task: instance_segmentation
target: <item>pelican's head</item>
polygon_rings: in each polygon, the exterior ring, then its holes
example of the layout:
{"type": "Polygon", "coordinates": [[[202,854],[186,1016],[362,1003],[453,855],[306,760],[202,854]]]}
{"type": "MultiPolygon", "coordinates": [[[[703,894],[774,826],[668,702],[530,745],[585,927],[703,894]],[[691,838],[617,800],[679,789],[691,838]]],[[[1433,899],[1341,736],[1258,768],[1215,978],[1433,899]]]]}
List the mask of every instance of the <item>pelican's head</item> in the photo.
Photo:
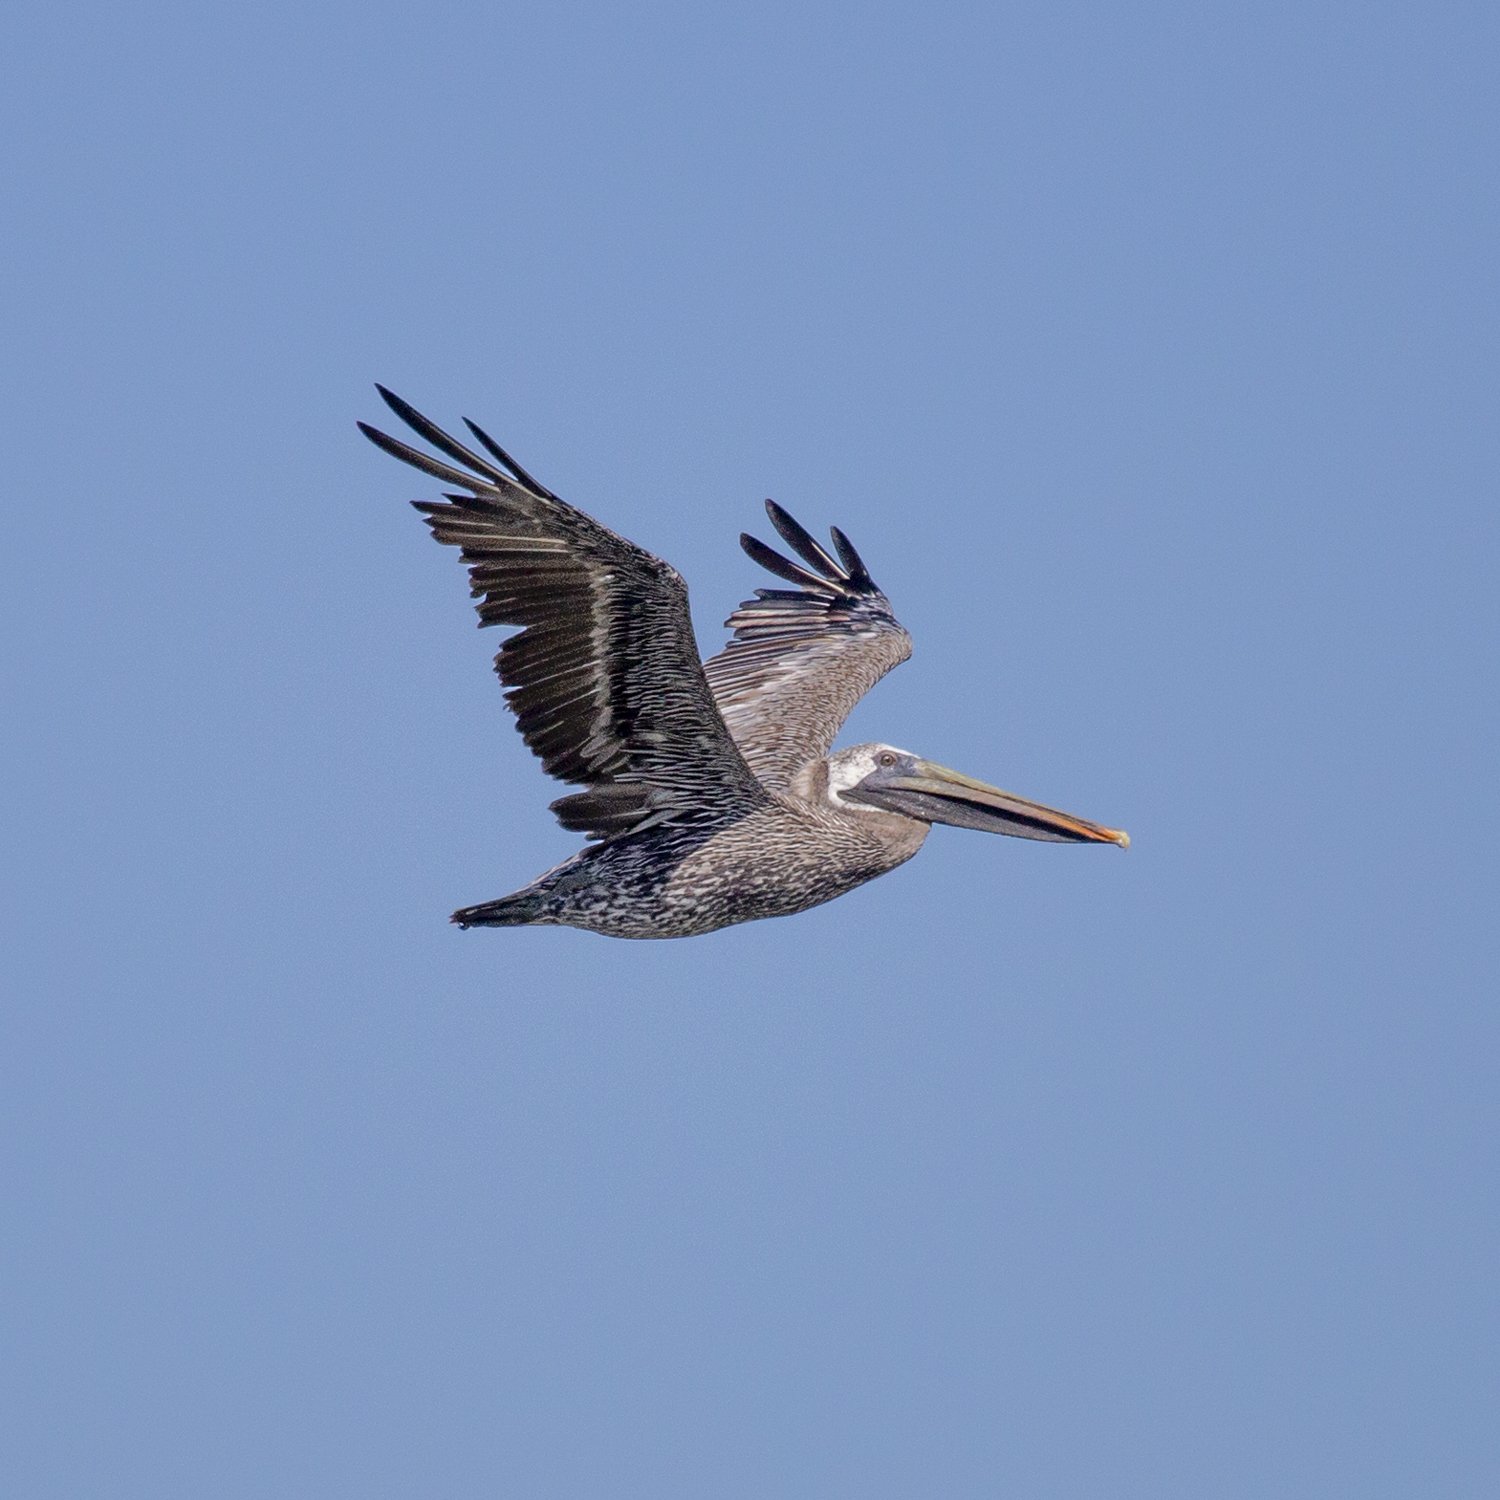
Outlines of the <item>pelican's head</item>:
{"type": "Polygon", "coordinates": [[[849,811],[870,807],[929,824],[940,823],[1038,840],[1064,842],[1108,842],[1124,848],[1131,842],[1127,834],[1027,800],[885,744],[864,744],[837,752],[828,758],[828,800],[849,811]]]}

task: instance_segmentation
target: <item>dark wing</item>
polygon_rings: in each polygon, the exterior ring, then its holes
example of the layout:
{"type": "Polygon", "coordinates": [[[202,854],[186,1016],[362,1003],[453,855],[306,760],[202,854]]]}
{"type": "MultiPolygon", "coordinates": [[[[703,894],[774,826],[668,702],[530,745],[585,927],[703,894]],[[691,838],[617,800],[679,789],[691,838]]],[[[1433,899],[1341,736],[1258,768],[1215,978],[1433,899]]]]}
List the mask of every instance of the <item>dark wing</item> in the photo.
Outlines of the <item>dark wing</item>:
{"type": "Polygon", "coordinates": [[[827,754],[838,731],[858,700],[888,671],[911,656],[911,641],[848,539],[835,527],[831,533],[837,561],[784,510],[768,499],[766,509],[777,532],[807,566],[799,565],[746,534],[740,538],[745,552],[772,573],[799,586],[795,589],[759,589],[725,621],[735,631],[731,644],[705,664],[705,673],[721,713],[748,763],[766,786],[783,789],[802,766],[827,754]]]}
{"type": "Polygon", "coordinates": [[[430,456],[361,422],[360,428],[377,447],[466,493],[447,494],[445,503],[414,502],[440,542],[461,547],[481,623],[524,626],[502,644],[495,663],[523,737],[551,775],[588,788],[551,804],[563,826],[607,839],[662,821],[714,821],[762,806],[768,800],[723,724],[705,679],[693,634],[685,584],[673,568],[559,499],[530,476],[472,422],[467,425],[489,458],[474,453],[384,388],[376,387],[396,415],[462,469],[430,456]]]}

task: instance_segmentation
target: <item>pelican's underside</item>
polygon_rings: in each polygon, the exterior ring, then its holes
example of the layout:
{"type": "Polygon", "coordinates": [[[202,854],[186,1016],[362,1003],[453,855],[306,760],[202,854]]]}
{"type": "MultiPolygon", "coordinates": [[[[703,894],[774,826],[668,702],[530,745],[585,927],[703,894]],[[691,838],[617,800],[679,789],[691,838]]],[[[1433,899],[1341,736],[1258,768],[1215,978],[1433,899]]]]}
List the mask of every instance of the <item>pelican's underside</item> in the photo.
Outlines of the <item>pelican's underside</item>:
{"type": "Polygon", "coordinates": [[[895,867],[917,852],[927,832],[926,825],[892,818],[889,839],[854,837],[846,830],[814,817],[788,800],[721,827],[660,829],[585,848],[513,895],[453,913],[453,920],[461,926],[566,925],[621,938],[641,939],[695,936],[743,922],[794,914],[828,901],[895,867]]]}

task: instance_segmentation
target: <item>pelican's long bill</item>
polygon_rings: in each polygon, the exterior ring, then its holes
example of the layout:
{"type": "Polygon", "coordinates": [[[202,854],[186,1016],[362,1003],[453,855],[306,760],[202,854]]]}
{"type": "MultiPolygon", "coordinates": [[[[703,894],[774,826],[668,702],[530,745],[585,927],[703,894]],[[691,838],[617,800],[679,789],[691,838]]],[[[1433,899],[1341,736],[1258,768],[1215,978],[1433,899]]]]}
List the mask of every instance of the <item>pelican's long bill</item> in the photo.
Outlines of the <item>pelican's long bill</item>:
{"type": "Polygon", "coordinates": [[[1036,840],[1060,842],[1108,842],[1123,848],[1130,846],[1129,835],[998,789],[943,766],[911,756],[903,756],[900,762],[888,768],[879,767],[856,786],[843,793],[845,797],[915,819],[1036,840]]]}

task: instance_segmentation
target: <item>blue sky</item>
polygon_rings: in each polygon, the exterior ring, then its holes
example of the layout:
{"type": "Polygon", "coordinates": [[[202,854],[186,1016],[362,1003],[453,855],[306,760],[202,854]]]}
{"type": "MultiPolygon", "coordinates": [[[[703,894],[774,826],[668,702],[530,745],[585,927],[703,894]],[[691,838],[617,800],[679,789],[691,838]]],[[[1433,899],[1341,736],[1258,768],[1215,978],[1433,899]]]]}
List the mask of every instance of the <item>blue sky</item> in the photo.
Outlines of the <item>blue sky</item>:
{"type": "Polygon", "coordinates": [[[25,1495],[1490,1496],[1499,1485],[1494,881],[1497,212],[1494,15],[1482,6],[502,7],[266,6],[229,12],[151,4],[126,10],[24,5],[0,91],[5,143],[6,703],[5,1307],[6,1492],[25,1495]],[[447,912],[509,891],[575,847],[544,810],[555,794],[509,725],[457,569],[404,504],[433,490],[358,439],[380,379],[444,422],[473,415],[551,486],[685,573],[705,650],[757,577],[734,543],[771,494],[811,527],[847,529],[916,639],[916,656],[858,709],[846,739],[880,738],[1133,833],[1129,854],[938,831],[912,865],[814,913],[673,944],[619,944],[572,931],[456,932],[447,912]]]}

